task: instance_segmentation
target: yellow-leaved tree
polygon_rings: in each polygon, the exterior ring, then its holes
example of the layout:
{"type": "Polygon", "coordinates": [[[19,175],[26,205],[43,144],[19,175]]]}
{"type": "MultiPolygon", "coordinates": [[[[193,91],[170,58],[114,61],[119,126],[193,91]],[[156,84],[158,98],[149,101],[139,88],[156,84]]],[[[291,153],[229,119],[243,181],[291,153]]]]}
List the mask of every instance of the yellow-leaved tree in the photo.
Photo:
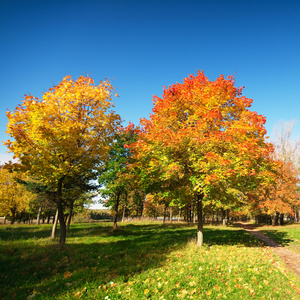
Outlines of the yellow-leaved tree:
{"type": "Polygon", "coordinates": [[[16,178],[21,178],[25,179],[23,175],[16,172],[11,172],[2,166],[0,166],[0,215],[8,216],[10,218],[11,224],[14,224],[16,218],[24,213],[28,212],[30,206],[30,202],[36,197],[31,193],[22,185],[17,182],[16,178]]]}
{"type": "Polygon", "coordinates": [[[64,181],[84,176],[89,177],[92,172],[107,159],[109,147],[116,128],[120,123],[120,116],[113,111],[112,95],[114,91],[109,81],[100,81],[100,85],[95,85],[93,79],[88,76],[80,76],[77,80],[73,80],[70,76],[66,76],[59,85],[50,88],[48,92],[44,93],[42,99],[26,94],[25,98],[15,111],[7,112],[8,121],[7,132],[13,139],[4,143],[20,162],[19,167],[29,175],[40,178],[42,182],[54,188],[56,192],[56,202],[59,213],[59,218],[61,229],[60,244],[65,244],[66,234],[66,226],[64,218],[63,203],[64,181]]]}

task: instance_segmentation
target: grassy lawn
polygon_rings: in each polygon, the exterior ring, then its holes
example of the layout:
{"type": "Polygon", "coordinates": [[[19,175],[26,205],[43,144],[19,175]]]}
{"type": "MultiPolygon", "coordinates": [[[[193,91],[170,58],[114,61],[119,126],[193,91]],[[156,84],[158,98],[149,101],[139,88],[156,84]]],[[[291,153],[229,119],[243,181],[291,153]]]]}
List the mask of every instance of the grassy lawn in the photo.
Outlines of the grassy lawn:
{"type": "Polygon", "coordinates": [[[258,229],[267,235],[271,238],[284,246],[289,248],[299,253],[300,253],[300,224],[292,224],[294,225],[274,226],[267,226],[259,227],[258,229]]]}
{"type": "Polygon", "coordinates": [[[234,227],[208,226],[204,229],[205,246],[200,249],[195,246],[196,228],[178,224],[170,225],[150,223],[129,223],[121,224],[120,229],[113,232],[110,223],[84,224],[76,224],[71,227],[66,246],[62,249],[49,239],[51,226],[45,225],[38,226],[30,225],[0,226],[0,299],[147,299],[264,299],[300,299],[295,289],[300,285],[292,276],[281,273],[278,263],[268,248],[263,246],[250,235],[242,230],[234,227]]]}

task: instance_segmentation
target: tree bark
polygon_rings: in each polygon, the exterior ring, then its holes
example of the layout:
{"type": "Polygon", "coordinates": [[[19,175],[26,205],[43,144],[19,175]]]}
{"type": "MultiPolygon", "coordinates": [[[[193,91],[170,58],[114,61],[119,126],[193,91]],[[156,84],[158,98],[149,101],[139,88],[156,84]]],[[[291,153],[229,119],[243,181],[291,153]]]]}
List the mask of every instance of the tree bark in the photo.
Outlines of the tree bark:
{"type": "Polygon", "coordinates": [[[279,225],[279,216],[280,216],[279,212],[276,212],[275,220],[275,224],[276,226],[279,225]]]}
{"type": "Polygon", "coordinates": [[[11,224],[14,224],[15,222],[16,215],[15,210],[16,209],[11,209],[11,224]]]}
{"type": "Polygon", "coordinates": [[[275,215],[272,215],[271,218],[271,225],[273,226],[277,225],[275,223],[275,215]]]}
{"type": "Polygon", "coordinates": [[[173,218],[172,213],[172,207],[170,205],[170,223],[172,223],[172,216],[173,218]]]}
{"type": "Polygon", "coordinates": [[[72,201],[70,205],[69,214],[69,216],[66,230],[68,233],[70,226],[73,213],[73,206],[74,202],[72,201]]]}
{"type": "Polygon", "coordinates": [[[196,214],[193,210],[193,222],[195,225],[196,221],[196,214]]]}
{"type": "Polygon", "coordinates": [[[37,216],[37,224],[40,225],[40,218],[42,206],[40,204],[37,216]]]}
{"type": "Polygon", "coordinates": [[[118,192],[116,196],[118,198],[116,198],[115,213],[113,226],[113,230],[117,229],[118,212],[119,203],[120,193],[118,192]]]}
{"type": "Polygon", "coordinates": [[[272,226],[276,226],[279,225],[279,216],[280,216],[279,212],[276,212],[276,213],[272,215],[272,226]]]}
{"type": "Polygon", "coordinates": [[[190,204],[189,209],[189,223],[192,224],[192,204],[190,204]]]}
{"type": "Polygon", "coordinates": [[[58,210],[57,208],[55,216],[53,220],[53,223],[51,235],[51,239],[54,239],[55,238],[55,234],[58,222],[58,210]]]}
{"type": "Polygon", "coordinates": [[[126,208],[124,204],[123,207],[123,211],[122,218],[122,222],[126,221],[125,220],[125,212],[126,208]]]}
{"type": "Polygon", "coordinates": [[[58,180],[57,198],[57,202],[58,214],[60,225],[60,245],[65,245],[66,237],[66,225],[64,217],[63,207],[62,200],[62,194],[63,178],[62,178],[58,180]]]}
{"type": "Polygon", "coordinates": [[[140,210],[140,215],[143,219],[144,205],[144,201],[141,201],[140,209],[141,211],[140,210]]]}
{"type": "Polygon", "coordinates": [[[181,208],[179,208],[179,211],[178,222],[180,222],[181,212],[181,208]]]}
{"type": "Polygon", "coordinates": [[[284,214],[280,214],[279,223],[280,225],[284,225],[284,214]]]}
{"type": "Polygon", "coordinates": [[[198,193],[197,196],[197,214],[198,220],[197,237],[197,245],[198,247],[202,247],[203,245],[203,208],[203,199],[204,195],[202,193],[198,193]]]}
{"type": "Polygon", "coordinates": [[[189,207],[190,206],[186,205],[186,219],[188,226],[189,224],[189,220],[190,222],[189,215],[189,207]]]}

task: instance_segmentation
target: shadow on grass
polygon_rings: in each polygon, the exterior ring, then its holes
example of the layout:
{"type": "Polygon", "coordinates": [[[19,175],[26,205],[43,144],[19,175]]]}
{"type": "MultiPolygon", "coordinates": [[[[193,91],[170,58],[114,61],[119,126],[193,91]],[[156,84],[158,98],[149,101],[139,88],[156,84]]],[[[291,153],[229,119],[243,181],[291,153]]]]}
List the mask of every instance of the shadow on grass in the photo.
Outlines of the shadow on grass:
{"type": "Polygon", "coordinates": [[[260,231],[265,234],[273,240],[278,243],[282,245],[283,246],[288,246],[295,241],[287,236],[289,235],[285,232],[279,231],[275,229],[270,229],[266,230],[262,229],[260,231]]]}
{"type": "MultiPolygon", "coordinates": [[[[188,241],[196,238],[196,227],[173,224],[166,225],[156,224],[125,224],[118,230],[112,232],[110,225],[80,224],[71,227],[67,244],[63,249],[49,240],[49,227],[34,230],[28,226],[23,228],[13,227],[0,234],[0,238],[5,242],[0,244],[0,262],[1,266],[0,279],[0,299],[25,299],[29,296],[35,294],[34,299],[49,299],[58,298],[62,295],[69,295],[72,299],[75,290],[87,286],[94,289],[112,282],[126,282],[133,276],[149,269],[158,268],[165,264],[169,253],[185,246],[188,241]],[[40,236],[39,240],[30,241],[28,235],[40,236]]],[[[205,247],[212,245],[238,245],[250,247],[256,247],[260,245],[255,238],[238,228],[217,228],[209,226],[204,229],[205,247]]]]}
{"type": "Polygon", "coordinates": [[[24,225],[16,224],[14,225],[4,225],[0,226],[0,241],[4,241],[25,240],[35,238],[39,239],[43,238],[47,238],[50,237],[52,226],[51,224],[44,225],[30,225],[26,224],[24,225]]]}
{"type": "MultiPolygon", "coordinates": [[[[289,246],[290,242],[291,243],[295,241],[289,237],[287,232],[281,231],[280,229],[285,225],[281,225],[277,230],[275,225],[272,229],[269,229],[270,227],[265,228],[262,224],[247,224],[235,223],[234,227],[235,226],[243,227],[246,229],[252,230],[256,230],[264,234],[270,238],[270,239],[283,246],[289,246]]],[[[287,226],[291,224],[286,224],[287,226]]]]}

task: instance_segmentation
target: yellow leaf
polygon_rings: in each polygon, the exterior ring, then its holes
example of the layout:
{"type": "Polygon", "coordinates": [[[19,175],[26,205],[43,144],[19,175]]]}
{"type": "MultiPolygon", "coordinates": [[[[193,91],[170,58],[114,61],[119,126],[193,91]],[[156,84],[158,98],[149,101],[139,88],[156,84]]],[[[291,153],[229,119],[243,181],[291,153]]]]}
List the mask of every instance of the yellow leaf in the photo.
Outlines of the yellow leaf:
{"type": "Polygon", "coordinates": [[[144,291],[144,295],[147,295],[149,293],[149,289],[145,289],[144,291]]]}

